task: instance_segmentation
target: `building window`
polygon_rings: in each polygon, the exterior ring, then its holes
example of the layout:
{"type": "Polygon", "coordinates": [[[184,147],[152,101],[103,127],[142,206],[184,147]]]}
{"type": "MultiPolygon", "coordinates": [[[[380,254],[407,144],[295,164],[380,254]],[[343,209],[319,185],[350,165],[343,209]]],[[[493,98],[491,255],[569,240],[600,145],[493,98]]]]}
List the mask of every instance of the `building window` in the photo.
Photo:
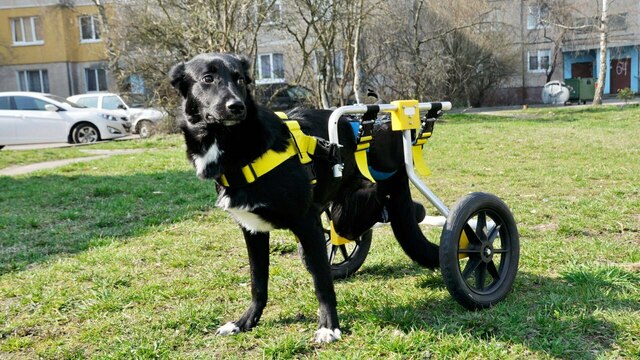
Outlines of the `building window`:
{"type": "Polygon", "coordinates": [[[79,19],[80,28],[81,42],[91,42],[100,41],[100,27],[98,19],[96,16],[80,16],[79,19]]]}
{"type": "Polygon", "coordinates": [[[620,30],[626,30],[627,28],[627,13],[622,13],[618,14],[614,14],[610,16],[609,21],[609,29],[613,31],[620,30]]]}
{"type": "Polygon", "coordinates": [[[13,41],[13,45],[35,45],[44,44],[41,33],[41,25],[39,17],[36,16],[32,17],[11,18],[11,28],[13,41]]]}
{"type": "Polygon", "coordinates": [[[528,7],[527,22],[527,29],[532,30],[530,29],[535,29],[544,27],[547,25],[543,22],[549,18],[549,6],[545,4],[538,4],[536,5],[532,5],[528,7]]]}
{"type": "Polygon", "coordinates": [[[597,26],[598,21],[596,18],[592,17],[582,17],[580,18],[576,18],[574,24],[576,28],[577,33],[587,33],[594,32],[597,26]]]}
{"type": "Polygon", "coordinates": [[[328,73],[330,67],[333,72],[335,78],[339,79],[343,77],[344,73],[344,53],[341,51],[336,51],[331,59],[329,59],[331,63],[329,64],[326,63],[327,59],[325,55],[324,51],[319,50],[315,52],[315,67],[316,73],[318,77],[322,77],[328,73]]]}
{"type": "Polygon", "coordinates": [[[284,81],[284,63],[283,54],[274,53],[272,54],[265,54],[259,55],[258,60],[258,80],[261,82],[271,82],[284,81]]]}
{"type": "Polygon", "coordinates": [[[28,70],[24,71],[18,71],[17,75],[18,77],[18,86],[20,91],[29,91],[46,93],[50,93],[49,86],[48,74],[47,70],[28,70]]]}
{"type": "Polygon", "coordinates": [[[263,19],[265,23],[270,24],[275,24],[281,22],[282,5],[280,0],[261,0],[257,2],[257,6],[258,16],[263,19]]]}
{"type": "Polygon", "coordinates": [[[528,68],[529,72],[546,72],[550,67],[550,50],[539,50],[535,51],[528,51],[528,68]]]}
{"type": "Polygon", "coordinates": [[[86,92],[107,91],[107,86],[106,71],[103,69],[96,69],[86,68],[85,71],[86,92]]]}

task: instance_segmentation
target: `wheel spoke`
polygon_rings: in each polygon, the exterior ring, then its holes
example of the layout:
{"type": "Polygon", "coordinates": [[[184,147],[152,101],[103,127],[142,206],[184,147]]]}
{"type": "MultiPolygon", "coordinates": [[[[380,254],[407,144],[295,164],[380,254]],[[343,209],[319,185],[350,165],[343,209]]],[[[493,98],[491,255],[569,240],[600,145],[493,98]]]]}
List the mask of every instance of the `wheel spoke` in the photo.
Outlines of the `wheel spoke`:
{"type": "Polygon", "coordinates": [[[482,261],[479,257],[475,258],[470,258],[467,263],[462,273],[462,277],[465,281],[470,277],[473,272],[478,266],[482,261]]]}
{"type": "Polygon", "coordinates": [[[342,244],[344,245],[340,245],[339,248],[344,259],[344,260],[348,260],[349,256],[348,252],[347,251],[346,245],[342,244]]]}
{"type": "Polygon", "coordinates": [[[507,249],[494,249],[493,252],[495,254],[503,254],[507,253],[507,249]]]}
{"type": "Polygon", "coordinates": [[[480,240],[486,240],[486,236],[484,230],[486,226],[486,212],[480,212],[479,214],[478,212],[478,217],[476,227],[476,234],[480,240]]]}
{"type": "Polygon", "coordinates": [[[481,261],[479,265],[476,269],[475,274],[476,286],[479,290],[483,290],[486,277],[487,265],[486,263],[482,262],[481,261]]]}
{"type": "Polygon", "coordinates": [[[488,237],[488,241],[490,244],[494,244],[493,243],[499,234],[499,233],[501,226],[502,225],[496,225],[498,226],[494,226],[489,233],[488,237]]]}
{"type": "Polygon", "coordinates": [[[482,251],[479,249],[466,248],[464,249],[460,249],[458,250],[458,254],[478,254],[482,251]]]}
{"type": "Polygon", "coordinates": [[[470,243],[473,244],[480,245],[481,243],[480,239],[470,225],[468,223],[464,225],[464,229],[463,230],[465,233],[470,243]]]}
{"type": "Polygon", "coordinates": [[[500,279],[500,275],[493,261],[490,261],[487,265],[487,269],[488,273],[492,276],[494,280],[498,280],[500,279]]]}
{"type": "Polygon", "coordinates": [[[332,245],[331,248],[331,250],[329,256],[329,264],[331,265],[333,262],[336,252],[337,247],[332,245]]]}

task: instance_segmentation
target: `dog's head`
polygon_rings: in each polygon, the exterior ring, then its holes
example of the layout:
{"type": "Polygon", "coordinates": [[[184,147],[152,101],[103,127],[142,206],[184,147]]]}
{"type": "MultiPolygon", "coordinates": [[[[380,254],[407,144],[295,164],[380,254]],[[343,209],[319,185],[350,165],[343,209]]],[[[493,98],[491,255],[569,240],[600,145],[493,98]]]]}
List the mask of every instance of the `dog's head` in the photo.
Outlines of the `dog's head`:
{"type": "Polygon", "coordinates": [[[201,122],[208,124],[217,124],[225,126],[232,126],[241,123],[247,116],[250,106],[253,106],[253,100],[247,86],[252,82],[249,74],[250,66],[249,62],[246,58],[232,54],[212,53],[198,55],[186,62],[179,63],[171,69],[169,74],[171,83],[185,100],[184,109],[188,121],[193,124],[201,122]]]}

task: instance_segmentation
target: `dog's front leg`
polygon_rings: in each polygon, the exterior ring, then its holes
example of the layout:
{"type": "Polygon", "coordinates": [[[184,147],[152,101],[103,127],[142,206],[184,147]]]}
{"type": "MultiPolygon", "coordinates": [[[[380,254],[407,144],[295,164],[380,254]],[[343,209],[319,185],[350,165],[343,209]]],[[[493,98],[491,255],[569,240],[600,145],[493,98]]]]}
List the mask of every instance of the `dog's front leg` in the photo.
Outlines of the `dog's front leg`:
{"type": "Polygon", "coordinates": [[[337,313],[337,304],[330,267],[328,260],[324,235],[319,216],[309,216],[299,226],[292,230],[299,239],[304,251],[307,267],[312,276],[315,288],[316,296],[319,302],[319,325],[314,337],[316,342],[327,343],[335,341],[341,338],[337,313]]]}
{"type": "Polygon", "coordinates": [[[239,320],[233,322],[229,322],[218,329],[216,334],[223,335],[233,334],[253,328],[258,322],[266,305],[268,296],[269,255],[269,233],[251,233],[243,228],[243,232],[249,257],[251,277],[251,291],[252,299],[251,304],[239,320]]]}

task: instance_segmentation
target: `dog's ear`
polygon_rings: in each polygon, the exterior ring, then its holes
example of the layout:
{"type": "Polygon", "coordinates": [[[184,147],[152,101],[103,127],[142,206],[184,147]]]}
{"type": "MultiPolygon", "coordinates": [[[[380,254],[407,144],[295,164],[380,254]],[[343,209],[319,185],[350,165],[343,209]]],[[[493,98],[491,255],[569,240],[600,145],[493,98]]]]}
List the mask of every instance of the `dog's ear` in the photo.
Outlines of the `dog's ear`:
{"type": "Polygon", "coordinates": [[[236,55],[242,66],[243,72],[244,72],[245,82],[247,85],[252,83],[253,82],[251,72],[251,63],[249,59],[245,56],[241,55],[236,55]]]}
{"type": "Polygon", "coordinates": [[[181,63],[174,65],[169,72],[169,76],[171,80],[171,85],[179,91],[182,97],[186,98],[188,91],[188,83],[185,77],[185,65],[183,61],[181,63]]]}

